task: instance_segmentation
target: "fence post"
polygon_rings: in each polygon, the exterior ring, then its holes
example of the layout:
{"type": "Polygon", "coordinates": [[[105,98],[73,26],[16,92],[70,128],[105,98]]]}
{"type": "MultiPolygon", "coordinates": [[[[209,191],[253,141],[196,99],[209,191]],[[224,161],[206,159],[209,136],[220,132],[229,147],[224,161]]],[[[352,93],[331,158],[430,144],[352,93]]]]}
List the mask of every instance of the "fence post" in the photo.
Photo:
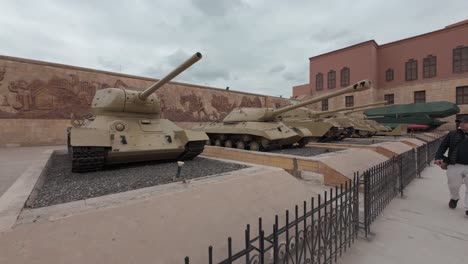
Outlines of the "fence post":
{"type": "Polygon", "coordinates": [[[398,158],[399,174],[399,184],[400,194],[402,198],[403,196],[403,190],[404,186],[403,179],[403,158],[400,156],[396,157],[398,158]]]}
{"type": "MultiPolygon", "coordinates": [[[[359,173],[358,171],[357,176],[354,176],[354,189],[355,201],[354,205],[355,217],[355,228],[354,226],[355,235],[356,239],[358,237],[359,229],[359,173]]],[[[335,261],[336,263],[336,258],[335,261]]]]}
{"type": "Polygon", "coordinates": [[[429,150],[429,143],[425,143],[425,148],[426,152],[425,150],[426,156],[426,161],[428,167],[430,165],[429,156],[429,152],[428,154],[429,150]]]}
{"type": "Polygon", "coordinates": [[[369,224],[370,226],[370,201],[369,203],[370,196],[370,192],[369,171],[365,171],[363,174],[364,181],[364,223],[365,237],[368,238],[369,233],[370,229],[369,224]]]}

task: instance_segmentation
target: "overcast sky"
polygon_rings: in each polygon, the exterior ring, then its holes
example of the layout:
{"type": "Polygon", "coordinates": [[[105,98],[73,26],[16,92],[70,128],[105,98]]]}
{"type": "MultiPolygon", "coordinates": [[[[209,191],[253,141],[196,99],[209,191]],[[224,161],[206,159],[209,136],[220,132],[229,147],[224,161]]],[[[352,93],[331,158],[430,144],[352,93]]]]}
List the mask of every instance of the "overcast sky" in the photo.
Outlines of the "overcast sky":
{"type": "Polygon", "coordinates": [[[292,86],[308,82],[308,58],[329,51],[372,39],[381,44],[443,28],[445,26],[468,18],[468,0],[422,0],[418,1],[402,0],[383,1],[359,0],[328,1],[308,0],[144,0],[139,1],[101,0],[20,1],[0,1],[0,54],[48,61],[157,78],[161,77],[196,51],[201,51],[204,59],[179,76],[176,80],[198,84],[264,94],[290,96],[292,86]]]}

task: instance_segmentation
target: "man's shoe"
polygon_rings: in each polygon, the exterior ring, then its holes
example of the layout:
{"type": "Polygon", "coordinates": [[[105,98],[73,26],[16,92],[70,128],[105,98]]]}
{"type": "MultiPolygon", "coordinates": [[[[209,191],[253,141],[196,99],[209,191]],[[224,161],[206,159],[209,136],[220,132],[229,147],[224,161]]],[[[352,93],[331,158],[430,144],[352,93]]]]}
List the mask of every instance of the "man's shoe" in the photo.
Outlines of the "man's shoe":
{"type": "Polygon", "coordinates": [[[449,206],[451,209],[455,209],[457,207],[458,199],[457,200],[451,199],[449,202],[449,206]]]}

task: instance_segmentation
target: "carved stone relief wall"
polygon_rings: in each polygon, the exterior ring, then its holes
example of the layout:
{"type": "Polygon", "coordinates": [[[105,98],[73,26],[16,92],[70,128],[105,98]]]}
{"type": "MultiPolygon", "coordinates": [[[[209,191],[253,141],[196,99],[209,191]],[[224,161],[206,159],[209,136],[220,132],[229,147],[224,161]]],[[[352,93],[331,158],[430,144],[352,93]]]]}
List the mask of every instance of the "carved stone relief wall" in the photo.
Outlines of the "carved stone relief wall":
{"type": "MultiPolygon", "coordinates": [[[[74,67],[0,56],[0,118],[7,119],[68,119],[72,113],[76,115],[85,115],[90,113],[90,105],[95,92],[100,89],[111,87],[120,87],[141,90],[150,85],[157,80],[140,77],[74,67]]],[[[235,107],[273,107],[277,108],[291,103],[287,99],[251,94],[180,83],[171,83],[164,86],[156,92],[161,100],[163,117],[174,121],[187,122],[214,121],[222,120],[235,107]]]]}

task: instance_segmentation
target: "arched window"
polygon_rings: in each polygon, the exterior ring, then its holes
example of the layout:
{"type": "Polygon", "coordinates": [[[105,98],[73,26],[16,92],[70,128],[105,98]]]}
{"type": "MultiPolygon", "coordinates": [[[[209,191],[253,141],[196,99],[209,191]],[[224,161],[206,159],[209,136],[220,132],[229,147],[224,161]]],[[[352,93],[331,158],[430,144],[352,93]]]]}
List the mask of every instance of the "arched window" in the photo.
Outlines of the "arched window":
{"type": "Polygon", "coordinates": [[[389,68],[388,70],[387,68],[386,75],[386,81],[388,82],[393,80],[394,78],[394,73],[393,69],[389,68]]]}
{"type": "Polygon", "coordinates": [[[348,67],[344,67],[341,71],[340,75],[341,87],[344,87],[349,85],[350,83],[350,69],[348,67]]]}
{"type": "Polygon", "coordinates": [[[328,72],[327,85],[328,83],[327,87],[328,89],[332,89],[336,87],[336,72],[333,70],[331,70],[328,72]]]}
{"type": "Polygon", "coordinates": [[[423,78],[431,78],[436,76],[436,65],[437,57],[435,56],[430,55],[423,59],[423,78]]]}
{"type": "Polygon", "coordinates": [[[316,90],[318,91],[323,90],[323,74],[321,73],[317,73],[316,76],[316,90]]]}
{"type": "Polygon", "coordinates": [[[406,72],[406,81],[410,81],[417,80],[418,77],[417,72],[417,60],[411,59],[410,60],[406,62],[405,66],[406,72]]]}

